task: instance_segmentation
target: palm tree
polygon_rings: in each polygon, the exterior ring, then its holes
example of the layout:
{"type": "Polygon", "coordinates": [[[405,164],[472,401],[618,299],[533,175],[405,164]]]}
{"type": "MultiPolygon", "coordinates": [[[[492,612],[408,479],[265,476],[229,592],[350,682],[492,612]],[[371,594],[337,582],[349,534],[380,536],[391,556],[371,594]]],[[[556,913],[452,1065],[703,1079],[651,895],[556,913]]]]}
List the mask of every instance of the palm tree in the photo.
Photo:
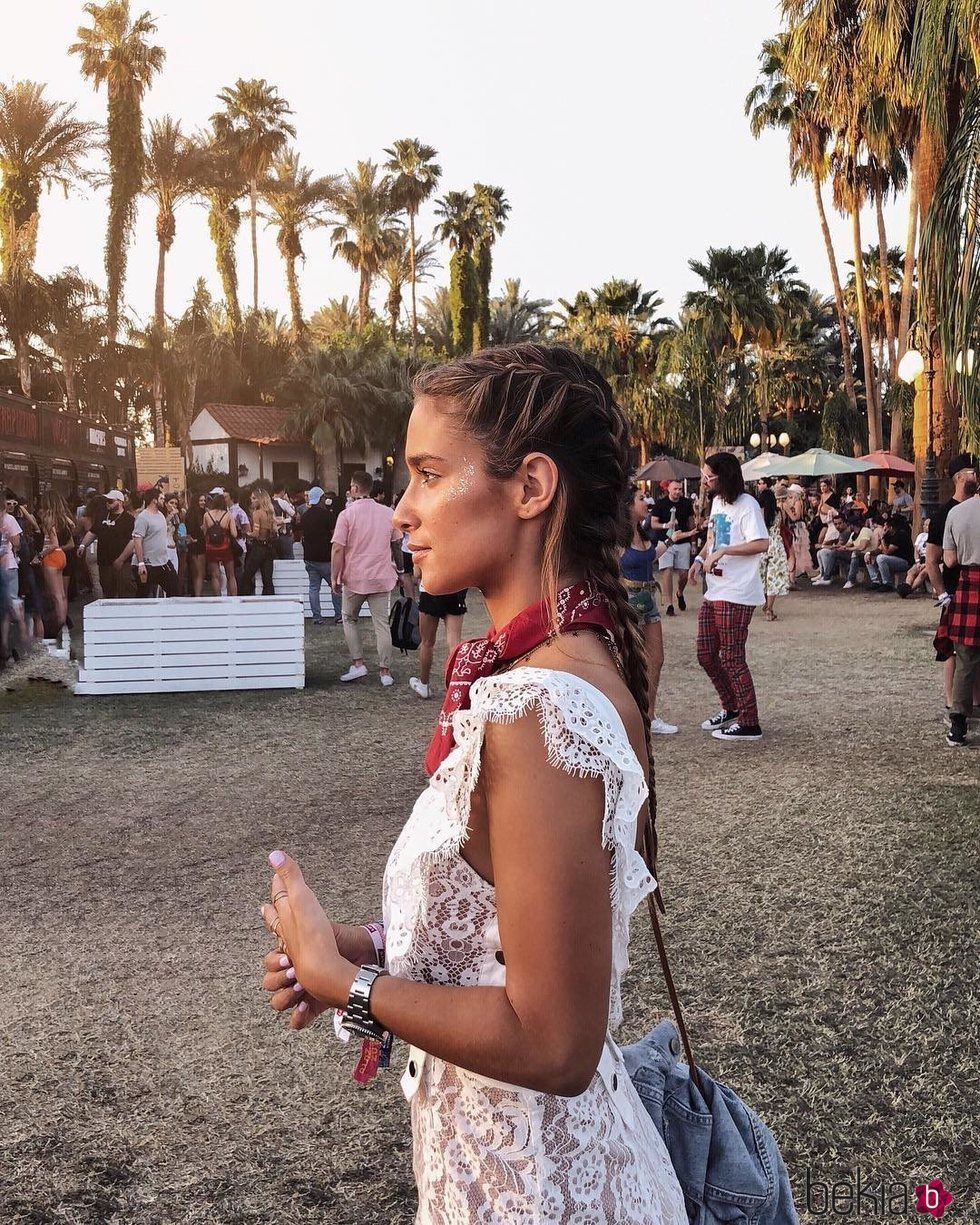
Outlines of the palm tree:
{"type": "Polygon", "coordinates": [[[370,315],[370,295],[372,284],[400,227],[394,217],[396,206],[393,200],[389,180],[379,177],[377,164],[369,160],[358,161],[354,170],[346,172],[330,200],[333,213],[331,239],[334,256],[339,256],[359,273],[358,312],[359,329],[365,329],[370,315]]]}
{"type": "Polygon", "coordinates": [[[391,191],[394,204],[405,211],[409,220],[409,250],[413,260],[411,269],[412,349],[416,349],[418,328],[416,297],[417,271],[414,262],[414,254],[417,248],[415,223],[419,208],[434,192],[442,173],[441,168],[434,160],[438,155],[436,149],[420,142],[417,138],[404,138],[395,141],[392,147],[384,149],[389,158],[384,167],[391,175],[391,191]]]}
{"type": "Polygon", "coordinates": [[[472,352],[475,325],[479,299],[479,288],[472,254],[480,236],[480,225],[476,215],[473,196],[466,192],[452,191],[436,203],[435,213],[443,220],[436,226],[435,235],[442,241],[448,241],[451,249],[449,299],[452,322],[452,350],[455,354],[472,352]]]}
{"type": "Polygon", "coordinates": [[[173,429],[188,462],[190,458],[189,429],[199,403],[198,391],[201,386],[214,386],[219,398],[224,398],[222,390],[234,379],[237,367],[234,345],[234,334],[238,327],[212,300],[203,278],[199,278],[195,285],[191,301],[184,313],[175,323],[172,334],[172,361],[170,365],[173,429]]]}
{"type": "Polygon", "coordinates": [[[324,206],[336,190],[338,181],[336,176],[314,178],[311,170],[301,165],[296,151],[284,150],[272,161],[269,174],[260,182],[260,193],[269,210],[265,215],[267,223],[277,229],[276,242],[285,264],[287,288],[291,307],[293,340],[299,340],[304,330],[296,268],[296,259],[305,258],[302,247],[302,238],[305,232],[322,223],[324,206]]]}
{"type": "Polygon", "coordinates": [[[709,249],[706,261],[689,260],[689,266],[702,280],[705,288],[687,293],[683,302],[687,317],[697,321],[717,363],[714,411],[719,422],[731,406],[738,410],[734,428],[741,430],[749,422],[752,405],[765,428],[773,403],[771,364],[795,315],[805,308],[810,296],[784,250],[761,245],[740,249],[709,249]],[[728,391],[743,388],[747,391],[729,404],[728,391]]]}
{"type": "Polygon", "coordinates": [[[36,248],[36,237],[38,214],[34,213],[21,227],[16,227],[12,219],[8,220],[6,233],[3,240],[9,258],[0,276],[0,321],[6,331],[14,351],[15,364],[22,393],[30,398],[32,385],[32,372],[30,338],[41,333],[47,322],[48,306],[45,282],[33,271],[33,254],[36,248]]]}
{"type": "Polygon", "coordinates": [[[105,83],[108,96],[107,142],[110,180],[110,198],[105,250],[108,301],[107,328],[110,341],[114,342],[118,333],[120,309],[127,262],[127,247],[136,215],[136,201],[142,186],[143,156],[141,103],[153,76],[162,69],[166,51],[147,40],[157,31],[148,11],[131,20],[129,0],[108,0],[104,4],[88,3],[83,7],[93,26],[77,29],[78,40],[68,51],[81,57],[81,73],[92,80],[96,90],[105,83]]]}
{"type": "Polygon", "coordinates": [[[453,345],[453,320],[450,305],[450,295],[447,287],[440,286],[435,288],[431,296],[422,299],[421,327],[424,338],[435,354],[447,357],[451,356],[453,345]]]}
{"type": "Polygon", "coordinates": [[[505,279],[503,294],[491,300],[489,345],[508,345],[526,341],[540,341],[549,337],[553,327],[552,301],[543,299],[531,300],[526,292],[522,292],[520,279],[505,279]]]}
{"type": "Polygon", "coordinates": [[[76,414],[80,412],[78,385],[79,366],[93,357],[98,351],[101,339],[105,334],[105,320],[100,297],[96,286],[81,276],[77,268],[70,268],[48,280],[46,288],[48,311],[46,320],[41,332],[42,338],[61,363],[67,405],[70,411],[76,414]]]}
{"type": "Polygon", "coordinates": [[[318,345],[329,345],[338,336],[350,336],[357,330],[358,324],[357,306],[344,294],[341,299],[329,299],[327,303],[312,314],[309,321],[308,330],[311,340],[318,345]]]}
{"type": "MultiPolygon", "coordinates": [[[[12,232],[23,232],[24,225],[39,212],[40,190],[57,185],[67,192],[73,181],[82,177],[82,162],[95,143],[96,125],[74,118],[75,106],[45,100],[43,84],[27,81],[15,81],[9,85],[0,83],[0,235],[0,269],[5,269],[11,256],[6,247],[6,236],[12,232]]],[[[26,251],[22,254],[33,265],[34,251],[26,251]]]]}
{"type": "Polygon", "coordinates": [[[198,134],[196,139],[202,158],[201,193],[207,203],[209,232],[215,247],[216,263],[229,316],[234,328],[240,328],[242,320],[238,294],[238,281],[235,242],[241,222],[241,213],[238,203],[246,189],[239,158],[226,139],[218,136],[213,129],[198,134]]]}
{"type": "Polygon", "coordinates": [[[787,61],[788,71],[819,82],[815,105],[817,114],[834,138],[831,162],[835,208],[850,217],[859,331],[863,356],[869,446],[875,450],[882,446],[880,405],[875,382],[862,253],[861,209],[875,188],[865,163],[867,136],[874,123],[873,116],[881,102],[877,66],[869,57],[863,33],[865,10],[861,0],[784,0],[784,9],[794,20],[788,44],[787,61]]]}
{"type": "Polygon", "coordinates": [[[397,330],[402,301],[402,291],[407,282],[413,284],[428,278],[437,262],[434,242],[424,242],[412,249],[410,234],[400,229],[395,234],[379,269],[381,279],[388,285],[387,305],[389,317],[389,332],[393,345],[397,340],[397,330]]]}
{"type": "Polygon", "coordinates": [[[257,219],[259,182],[268,172],[274,158],[296,134],[295,129],[285,116],[293,113],[286,100],[280,97],[277,88],[268,84],[264,79],[239,79],[234,86],[223,89],[217,96],[224,108],[213,115],[211,121],[215,132],[237,155],[243,176],[249,188],[251,237],[253,264],[253,310],[259,309],[257,219]]]}
{"type": "Polygon", "coordinates": [[[175,211],[178,204],[199,192],[204,172],[204,157],[199,146],[183,134],[179,120],[165,116],[150,122],[144,155],[143,194],[154,203],[156,210],[156,233],[158,244],[158,258],[156,279],[154,320],[157,328],[163,328],[165,321],[165,275],[166,257],[174,242],[176,231],[175,211]]]}
{"type": "Polygon", "coordinates": [[[406,419],[412,403],[407,366],[395,355],[382,353],[369,341],[349,347],[323,347],[302,349],[295,357],[280,389],[281,397],[297,408],[291,424],[295,432],[309,439],[319,457],[320,478],[326,483],[328,479],[328,457],[331,449],[335,450],[339,488],[345,450],[355,446],[363,447],[374,438],[391,432],[392,419],[406,419]]]}
{"type": "Polygon", "coordinates": [[[857,402],[849,326],[836,255],[824,204],[822,187],[827,177],[829,165],[827,152],[830,132],[818,109],[816,88],[808,78],[797,79],[788,72],[787,61],[790,49],[790,35],[785,32],[764,43],[760,58],[760,81],[747,96],[745,106],[753,136],[758,137],[768,128],[786,130],[789,141],[791,182],[802,176],[809,178],[812,184],[832,281],[841,345],[845,390],[850,406],[857,412],[857,402]]]}
{"type": "Polygon", "coordinates": [[[473,194],[475,215],[479,232],[474,253],[478,293],[478,301],[474,326],[474,348],[481,349],[489,343],[490,323],[490,283],[492,271],[492,247],[495,241],[503,232],[510,207],[502,188],[476,182],[473,194]]]}

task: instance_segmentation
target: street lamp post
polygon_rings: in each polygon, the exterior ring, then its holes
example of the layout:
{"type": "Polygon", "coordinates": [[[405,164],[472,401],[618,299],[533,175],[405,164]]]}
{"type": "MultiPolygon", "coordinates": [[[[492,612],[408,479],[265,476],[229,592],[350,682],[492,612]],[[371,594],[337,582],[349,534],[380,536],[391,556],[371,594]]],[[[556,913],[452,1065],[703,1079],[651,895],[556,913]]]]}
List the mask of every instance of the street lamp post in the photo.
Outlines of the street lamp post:
{"type": "Polygon", "coordinates": [[[932,518],[939,509],[939,489],[934,442],[933,390],[935,374],[934,344],[938,331],[938,327],[929,328],[922,320],[915,320],[908,333],[908,347],[898,366],[899,377],[905,382],[911,384],[924,373],[926,378],[927,398],[927,441],[924,472],[920,492],[922,517],[932,518]]]}

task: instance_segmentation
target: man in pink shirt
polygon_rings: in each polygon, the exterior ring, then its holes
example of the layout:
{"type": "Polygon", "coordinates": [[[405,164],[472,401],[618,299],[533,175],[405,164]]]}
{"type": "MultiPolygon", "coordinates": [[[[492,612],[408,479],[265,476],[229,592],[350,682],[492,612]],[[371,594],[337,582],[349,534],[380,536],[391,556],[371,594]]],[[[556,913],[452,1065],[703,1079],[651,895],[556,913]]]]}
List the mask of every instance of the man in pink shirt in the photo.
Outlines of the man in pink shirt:
{"type": "Polygon", "coordinates": [[[361,608],[366,600],[373,620],[380,666],[380,683],[386,687],[395,683],[391,670],[393,651],[388,620],[390,593],[396,584],[397,574],[392,552],[392,544],[401,542],[402,534],[394,528],[392,509],[372,499],[373,480],[367,472],[357,472],[352,477],[350,487],[351,501],[338,517],[332,538],[331,577],[334,593],[342,596],[343,628],[352,663],[351,668],[339,678],[343,681],[352,681],[368,675],[362,651],[358,623],[361,608]]]}

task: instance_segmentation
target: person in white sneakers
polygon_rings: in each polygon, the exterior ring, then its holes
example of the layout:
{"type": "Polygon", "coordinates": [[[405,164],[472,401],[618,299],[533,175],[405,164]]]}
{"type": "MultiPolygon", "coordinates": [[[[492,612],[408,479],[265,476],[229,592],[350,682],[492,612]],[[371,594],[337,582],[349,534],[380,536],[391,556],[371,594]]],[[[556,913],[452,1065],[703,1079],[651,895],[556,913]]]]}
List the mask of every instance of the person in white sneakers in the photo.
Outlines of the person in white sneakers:
{"type": "Polygon", "coordinates": [[[350,682],[366,676],[368,672],[361,645],[358,623],[361,608],[367,600],[374,626],[380,669],[381,684],[387,687],[394,683],[391,668],[393,653],[389,624],[390,593],[397,583],[397,573],[392,551],[393,543],[401,549],[402,532],[394,527],[392,509],[372,499],[373,479],[365,472],[357,472],[351,477],[350,500],[338,517],[332,538],[331,561],[331,578],[334,595],[341,596],[344,634],[351,657],[351,667],[340,677],[341,681],[350,682]]]}
{"type": "Polygon", "coordinates": [[[434,596],[425,591],[424,583],[420,582],[418,603],[420,642],[418,652],[418,676],[412,676],[409,681],[410,688],[421,698],[427,698],[431,695],[429,686],[434,649],[440,620],[445,621],[446,631],[447,657],[451,656],[453,651],[462,639],[463,618],[467,611],[466,600],[467,589],[444,596],[434,596]]]}

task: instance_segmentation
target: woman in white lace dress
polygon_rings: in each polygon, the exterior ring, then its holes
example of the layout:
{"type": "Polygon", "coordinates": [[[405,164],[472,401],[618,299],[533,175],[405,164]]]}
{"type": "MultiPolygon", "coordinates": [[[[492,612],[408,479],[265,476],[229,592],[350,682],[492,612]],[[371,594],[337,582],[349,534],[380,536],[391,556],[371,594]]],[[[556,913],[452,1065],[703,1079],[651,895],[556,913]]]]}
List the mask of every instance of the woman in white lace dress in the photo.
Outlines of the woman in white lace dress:
{"type": "Polygon", "coordinates": [[[368,1010],[368,1026],[389,1031],[409,1047],[402,1085],[410,1102],[420,1222],[430,1225],[509,1222],[576,1225],[685,1225],[689,1217],[665,1147],[634,1091],[610,1032],[621,1022],[621,979],[628,967],[629,914],[652,890],[653,833],[647,798],[646,674],[642,639],[618,578],[617,548],[627,524],[630,465],[627,422],[599,372],[566,349],[524,345],[487,351],[426,373],[418,379],[406,450],[412,480],[395,513],[429,592],[480,588],[495,629],[487,638],[464,643],[451,660],[446,700],[426,761],[432,777],[392,850],[384,881],[383,928],[332,924],[292,858],[273,852],[272,901],[262,912],[281,949],[266,956],[263,985],[294,1028],[306,1027],[325,1009],[368,1010]],[[387,975],[361,968],[386,956],[387,975]]]}

